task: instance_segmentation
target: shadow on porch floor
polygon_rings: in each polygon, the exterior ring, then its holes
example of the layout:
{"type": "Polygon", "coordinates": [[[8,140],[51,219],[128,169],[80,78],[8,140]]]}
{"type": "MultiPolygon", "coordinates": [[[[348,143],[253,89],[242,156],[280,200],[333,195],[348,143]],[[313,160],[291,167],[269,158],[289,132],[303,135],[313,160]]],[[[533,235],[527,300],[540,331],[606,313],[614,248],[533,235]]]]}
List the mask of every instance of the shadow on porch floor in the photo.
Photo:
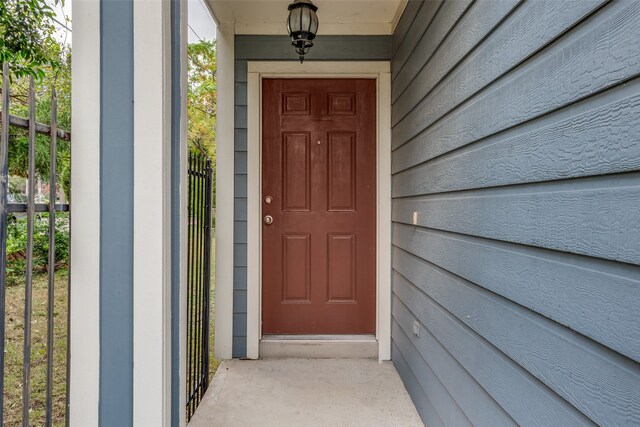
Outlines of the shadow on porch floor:
{"type": "Polygon", "coordinates": [[[221,364],[204,398],[191,421],[188,427],[235,426],[276,426],[280,427],[297,426],[399,426],[408,427],[424,426],[393,365],[388,362],[381,363],[372,359],[268,359],[255,361],[230,360],[221,364]]]}

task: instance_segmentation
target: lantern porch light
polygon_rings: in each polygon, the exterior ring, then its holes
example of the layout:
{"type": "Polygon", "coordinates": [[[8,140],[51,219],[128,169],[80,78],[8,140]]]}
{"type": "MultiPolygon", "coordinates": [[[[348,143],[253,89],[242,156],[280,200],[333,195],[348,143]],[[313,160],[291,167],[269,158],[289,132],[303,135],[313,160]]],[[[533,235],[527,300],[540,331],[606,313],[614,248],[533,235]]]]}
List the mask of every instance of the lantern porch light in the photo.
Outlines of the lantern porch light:
{"type": "Polygon", "coordinates": [[[305,56],[313,45],[313,40],[316,36],[318,29],[318,19],[316,13],[318,9],[310,0],[296,0],[288,6],[289,14],[287,21],[287,29],[292,41],[292,45],[299,56],[301,64],[305,56]]]}

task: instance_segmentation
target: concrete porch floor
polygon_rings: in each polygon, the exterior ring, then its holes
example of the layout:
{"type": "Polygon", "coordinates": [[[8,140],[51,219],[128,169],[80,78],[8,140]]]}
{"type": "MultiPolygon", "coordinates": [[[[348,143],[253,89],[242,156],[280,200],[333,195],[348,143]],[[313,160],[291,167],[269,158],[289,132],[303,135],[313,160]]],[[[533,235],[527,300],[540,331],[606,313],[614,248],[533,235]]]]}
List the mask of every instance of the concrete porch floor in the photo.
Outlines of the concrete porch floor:
{"type": "Polygon", "coordinates": [[[275,426],[279,427],[298,426],[362,426],[373,427],[400,426],[405,427],[424,426],[393,365],[389,362],[380,363],[373,359],[267,359],[252,361],[230,360],[221,364],[204,398],[189,424],[189,427],[232,426],[275,426]]]}

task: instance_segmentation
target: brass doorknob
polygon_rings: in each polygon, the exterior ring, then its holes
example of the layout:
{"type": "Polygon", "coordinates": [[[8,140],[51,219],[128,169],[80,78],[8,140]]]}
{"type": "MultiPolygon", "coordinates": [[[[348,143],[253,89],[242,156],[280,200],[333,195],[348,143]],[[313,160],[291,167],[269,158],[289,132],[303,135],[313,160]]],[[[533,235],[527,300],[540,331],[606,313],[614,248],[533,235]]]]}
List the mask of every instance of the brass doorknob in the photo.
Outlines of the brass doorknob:
{"type": "Polygon", "coordinates": [[[264,218],[264,223],[267,225],[271,225],[273,222],[273,217],[270,215],[266,215],[264,218]]]}

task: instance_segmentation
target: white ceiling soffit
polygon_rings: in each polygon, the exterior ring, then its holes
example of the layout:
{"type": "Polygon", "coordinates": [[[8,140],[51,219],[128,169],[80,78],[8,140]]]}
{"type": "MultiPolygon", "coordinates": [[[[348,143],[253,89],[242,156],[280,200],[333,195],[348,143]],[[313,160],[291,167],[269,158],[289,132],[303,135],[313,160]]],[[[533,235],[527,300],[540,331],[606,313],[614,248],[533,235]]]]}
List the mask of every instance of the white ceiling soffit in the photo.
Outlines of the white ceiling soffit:
{"type": "MultiPolygon", "coordinates": [[[[323,35],[375,35],[392,34],[408,0],[312,0],[318,7],[318,16],[320,24],[318,34],[323,35]]],[[[286,19],[288,15],[287,7],[292,0],[207,0],[217,23],[235,23],[235,34],[266,34],[271,35],[286,34],[286,19]]]]}

